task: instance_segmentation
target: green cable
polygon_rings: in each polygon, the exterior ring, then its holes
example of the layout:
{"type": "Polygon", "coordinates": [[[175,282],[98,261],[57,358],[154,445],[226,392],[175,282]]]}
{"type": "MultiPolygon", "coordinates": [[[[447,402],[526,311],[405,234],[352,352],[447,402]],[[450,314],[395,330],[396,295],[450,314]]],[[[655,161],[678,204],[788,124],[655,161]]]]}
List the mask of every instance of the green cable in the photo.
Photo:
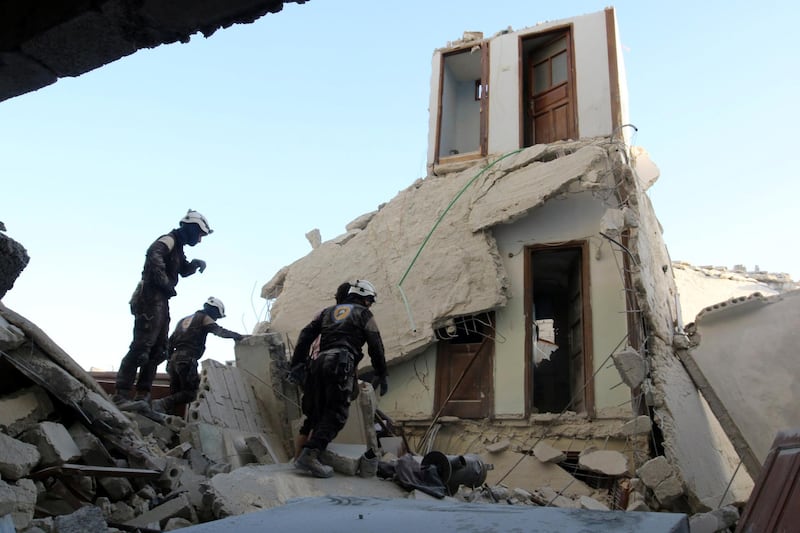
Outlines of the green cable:
{"type": "Polygon", "coordinates": [[[522,148],[508,153],[500,157],[485,167],[466,183],[450,202],[445,210],[439,217],[423,241],[411,262],[397,285],[403,299],[407,314],[412,327],[412,331],[416,332],[416,328],[407,298],[403,290],[402,285],[413,266],[435,230],[452,207],[465,191],[469,187],[485,172],[499,162],[508,157],[520,152],[524,149],[522,148]]]}

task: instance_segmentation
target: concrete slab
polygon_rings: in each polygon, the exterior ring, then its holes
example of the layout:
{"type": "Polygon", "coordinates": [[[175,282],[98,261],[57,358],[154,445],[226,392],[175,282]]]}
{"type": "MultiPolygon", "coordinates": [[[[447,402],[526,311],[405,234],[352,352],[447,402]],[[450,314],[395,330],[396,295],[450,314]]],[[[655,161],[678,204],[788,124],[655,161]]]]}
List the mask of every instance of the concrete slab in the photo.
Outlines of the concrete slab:
{"type": "Polygon", "coordinates": [[[182,530],[188,533],[216,533],[220,531],[235,531],[239,533],[270,531],[343,531],[354,533],[380,531],[384,533],[419,531],[464,531],[503,532],[510,531],[576,533],[588,531],[613,531],[619,533],[646,531],[650,533],[690,533],[686,515],[674,513],[628,513],[571,509],[544,508],[527,506],[492,505],[404,499],[392,500],[374,498],[331,496],[298,499],[276,508],[189,527],[182,530]]]}
{"type": "MultiPolygon", "coordinates": [[[[290,463],[277,465],[250,465],[233,471],[228,474],[218,474],[209,480],[204,500],[205,505],[211,507],[215,517],[223,517],[242,514],[283,505],[292,499],[300,497],[334,495],[344,498],[372,496],[386,498],[406,498],[407,492],[392,481],[378,479],[336,475],[330,478],[318,479],[299,472],[290,463]]],[[[312,514],[318,514],[316,508],[312,514]]]]}

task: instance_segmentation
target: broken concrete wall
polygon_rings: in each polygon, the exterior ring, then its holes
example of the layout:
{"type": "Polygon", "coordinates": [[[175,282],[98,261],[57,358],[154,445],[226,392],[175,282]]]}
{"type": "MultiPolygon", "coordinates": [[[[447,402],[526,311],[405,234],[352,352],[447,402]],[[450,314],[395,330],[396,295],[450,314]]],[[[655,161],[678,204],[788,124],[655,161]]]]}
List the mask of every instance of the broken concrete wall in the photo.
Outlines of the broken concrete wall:
{"type": "Polygon", "coordinates": [[[448,204],[476,173],[471,169],[457,175],[419,180],[377,211],[363,230],[353,229],[346,234],[323,243],[310,254],[295,262],[265,285],[262,296],[276,299],[272,306],[270,320],[272,330],[286,333],[293,344],[302,327],[321,309],[332,304],[331,295],[342,281],[362,278],[370,280],[378,290],[378,302],[372,309],[382,334],[388,360],[403,360],[421,351],[434,341],[432,325],[448,317],[473,314],[503,305],[506,301],[505,288],[507,284],[489,232],[472,232],[464,222],[471,206],[466,201],[456,202],[432,233],[438,217],[447,209],[448,204]],[[408,312],[398,285],[405,275],[402,290],[409,304],[408,312]]]}
{"type": "Polygon", "coordinates": [[[725,496],[726,490],[734,474],[736,459],[732,445],[715,427],[715,421],[709,419],[710,411],[704,409],[702,398],[676,354],[676,348],[687,341],[681,333],[682,323],[675,284],[668,253],[661,237],[661,228],[651,203],[634,172],[627,167],[620,175],[624,178],[620,184],[636,216],[630,217],[626,224],[630,236],[628,248],[631,254],[631,274],[637,302],[645,329],[646,341],[642,354],[648,362],[650,375],[645,387],[645,396],[655,415],[655,420],[663,435],[663,447],[666,458],[677,467],[693,510],[710,510],[722,504],[744,500],[752,485],[752,481],[739,475],[725,496]]]}
{"type": "Polygon", "coordinates": [[[29,262],[29,257],[26,250],[22,245],[5,234],[5,225],[0,221],[0,300],[12,288],[19,275],[29,262]]]}
{"type": "Polygon", "coordinates": [[[800,411],[797,407],[797,401],[800,396],[800,366],[797,361],[797,347],[800,343],[797,325],[800,321],[800,291],[794,291],[766,298],[758,294],[747,297],[739,297],[706,309],[698,315],[690,336],[692,344],[688,352],[708,387],[701,387],[701,391],[708,396],[713,409],[724,423],[723,427],[729,435],[743,438],[755,460],[745,464],[754,476],[766,458],[776,434],[787,428],[800,427],[800,411]],[[753,473],[753,461],[757,467],[753,473]]]}
{"type": "Polygon", "coordinates": [[[608,368],[607,358],[627,333],[623,279],[619,266],[622,262],[619,252],[599,235],[601,219],[607,209],[617,207],[606,203],[589,192],[568,195],[550,201],[519,222],[497,227],[494,232],[511,282],[510,296],[507,306],[497,311],[497,331],[504,341],[495,345],[496,357],[496,413],[498,417],[519,416],[525,413],[525,376],[521,369],[525,368],[525,304],[524,247],[537,244],[556,243],[577,240],[587,240],[589,244],[591,301],[592,313],[592,349],[594,366],[587,374],[597,373],[594,379],[594,397],[598,417],[631,417],[630,388],[618,385],[621,378],[615,368],[608,368]]]}

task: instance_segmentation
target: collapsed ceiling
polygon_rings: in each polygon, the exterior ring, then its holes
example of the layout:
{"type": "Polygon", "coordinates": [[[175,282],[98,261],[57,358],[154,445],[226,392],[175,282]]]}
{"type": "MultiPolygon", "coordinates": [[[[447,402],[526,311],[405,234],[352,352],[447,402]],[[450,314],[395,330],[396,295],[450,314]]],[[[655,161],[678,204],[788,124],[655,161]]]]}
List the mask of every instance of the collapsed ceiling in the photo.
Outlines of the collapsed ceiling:
{"type": "Polygon", "coordinates": [[[175,42],[188,42],[191,35],[200,32],[207,38],[217,30],[238,23],[250,23],[264,15],[281,11],[285,3],[303,3],[307,0],[107,0],[45,0],[34,2],[22,0],[11,0],[0,3],[0,101],[33,91],[56,82],[59,78],[78,76],[142,49],[175,42]]]}

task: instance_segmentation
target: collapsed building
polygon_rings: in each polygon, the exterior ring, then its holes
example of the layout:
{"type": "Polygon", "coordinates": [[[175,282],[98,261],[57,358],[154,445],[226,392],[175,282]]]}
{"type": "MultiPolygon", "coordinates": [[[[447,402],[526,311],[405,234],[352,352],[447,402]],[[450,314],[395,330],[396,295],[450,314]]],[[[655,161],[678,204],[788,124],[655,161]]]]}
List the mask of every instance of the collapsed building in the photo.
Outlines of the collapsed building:
{"type": "MultiPolygon", "coordinates": [[[[675,276],[686,265],[672,265],[647,190],[659,176],[645,150],[631,144],[624,71],[614,10],[608,10],[487,37],[473,31],[433,53],[427,173],[387,203],[348,224],[345,233],[327,242],[311,231],[312,252],[281,270],[262,288],[271,313],[250,338],[236,344],[234,362],[203,361],[201,392],[181,417],[117,410],[102,387],[29,320],[0,304],[1,421],[0,525],[57,532],[77,523],[85,529],[162,530],[278,507],[300,496],[347,495],[384,498],[424,498],[432,487],[385,483],[363,473],[364,451],[376,450],[383,461],[429,462],[446,484],[434,497],[587,510],[665,511],[676,514],[671,532],[686,524],[678,513],[699,513],[716,530],[731,526],[751,491],[776,429],[800,426],[792,402],[795,335],[787,325],[797,318],[796,283],[777,279],[775,295],[748,294],[729,301],[704,303],[694,323],[685,320],[675,276]],[[324,458],[340,475],[325,481],[296,475],[290,463],[299,418],[299,390],[284,379],[294,338],[313,315],[331,302],[336,285],[357,278],[369,279],[380,292],[374,310],[386,348],[391,389],[378,400],[368,383],[369,367],[347,424],[324,458]],[[787,393],[742,402],[745,380],[755,381],[760,367],[747,356],[768,341],[776,347],[762,363],[771,369],[760,382],[784,383],[787,393]],[[475,475],[456,478],[452,458],[478,466],[475,475]],[[733,388],[732,371],[742,378],[733,388]]],[[[28,261],[24,249],[0,233],[2,296],[28,261]]]]}
{"type": "Polygon", "coordinates": [[[323,243],[315,230],[307,234],[313,251],[277,273],[263,288],[262,296],[271,302],[269,321],[261,329],[284,334],[289,344],[314,313],[330,303],[333,290],[342,280],[369,279],[380,291],[373,311],[382,331],[389,367],[390,392],[380,399],[380,408],[401,426],[416,450],[440,449],[448,453],[483,452],[499,443],[510,442],[511,457],[496,458],[490,480],[535,479],[531,457],[540,443],[559,450],[587,480],[604,469],[593,469],[584,458],[597,450],[620,453],[624,471],[645,477],[654,508],[699,512],[745,501],[753,486],[753,472],[738,468],[737,451],[680,360],[691,346],[680,307],[672,266],[647,190],[659,176],[646,151],[629,143],[636,126],[629,123],[624,70],[613,9],[486,37],[473,32],[433,53],[427,173],[387,203],[348,224],[345,233],[323,243]]]}

